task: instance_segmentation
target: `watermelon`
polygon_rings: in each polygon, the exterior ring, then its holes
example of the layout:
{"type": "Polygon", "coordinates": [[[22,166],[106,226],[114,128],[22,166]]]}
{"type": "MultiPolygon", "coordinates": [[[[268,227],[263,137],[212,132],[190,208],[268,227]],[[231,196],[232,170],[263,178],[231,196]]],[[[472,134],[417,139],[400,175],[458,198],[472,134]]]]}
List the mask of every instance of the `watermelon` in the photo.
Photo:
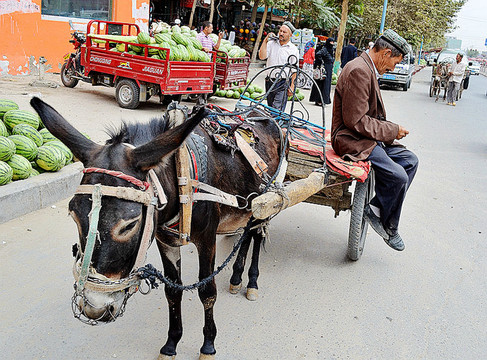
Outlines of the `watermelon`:
{"type": "Polygon", "coordinates": [[[181,34],[181,32],[182,32],[180,27],[177,25],[175,25],[171,27],[172,34],[173,33],[177,33],[181,34]]]}
{"type": "Polygon", "coordinates": [[[44,144],[51,141],[58,140],[59,140],[46,129],[45,128],[40,130],[39,131],[43,139],[43,144],[44,144]]]}
{"type": "Polygon", "coordinates": [[[180,44],[178,47],[182,55],[182,61],[190,61],[191,59],[190,54],[187,49],[186,46],[180,44]]]}
{"type": "Polygon", "coordinates": [[[29,111],[23,110],[8,110],[4,115],[4,123],[10,131],[15,126],[19,124],[26,124],[31,125],[36,130],[39,126],[40,119],[37,114],[29,111]]]}
{"type": "Polygon", "coordinates": [[[12,135],[8,137],[8,138],[15,143],[16,149],[16,154],[20,155],[24,157],[30,161],[35,159],[37,155],[38,148],[34,141],[27,137],[22,135],[12,135]]]}
{"type": "Polygon", "coordinates": [[[189,41],[186,36],[183,35],[179,32],[173,32],[171,36],[174,41],[178,44],[180,44],[186,46],[187,46],[189,41]]]}
{"type": "Polygon", "coordinates": [[[197,38],[197,36],[198,34],[196,30],[191,30],[190,35],[192,38],[197,38]]]}
{"type": "Polygon", "coordinates": [[[234,91],[233,96],[233,98],[238,99],[240,98],[240,93],[238,91],[234,91]]]}
{"type": "Polygon", "coordinates": [[[259,93],[263,93],[263,88],[259,86],[255,85],[254,84],[254,88],[255,92],[259,93]]]}
{"type": "Polygon", "coordinates": [[[3,136],[0,136],[0,161],[8,161],[15,152],[16,150],[16,146],[14,142],[8,138],[3,136]]]}
{"type": "Polygon", "coordinates": [[[31,172],[29,176],[30,177],[36,176],[40,174],[41,173],[37,170],[33,168],[32,167],[31,172]]]}
{"type": "Polygon", "coordinates": [[[194,48],[198,50],[202,50],[202,46],[201,42],[197,39],[192,37],[187,37],[187,38],[189,42],[194,48]]]}
{"type": "Polygon", "coordinates": [[[13,171],[11,167],[5,162],[4,161],[0,161],[0,185],[4,185],[8,183],[12,180],[13,175],[13,171]]]}
{"type": "Polygon", "coordinates": [[[137,36],[137,42],[140,44],[150,44],[150,37],[148,33],[144,32],[140,32],[137,36]]]}
{"type": "Polygon", "coordinates": [[[227,90],[226,95],[227,98],[232,98],[233,96],[233,91],[231,90],[227,90]]]}
{"type": "Polygon", "coordinates": [[[39,147],[36,162],[39,167],[45,170],[50,171],[57,171],[63,167],[65,163],[65,156],[62,151],[57,148],[53,146],[48,145],[44,145],[39,147]]]}
{"type": "Polygon", "coordinates": [[[246,97],[250,98],[250,94],[251,95],[249,92],[245,92],[244,95],[246,97]]]}
{"type": "Polygon", "coordinates": [[[2,119],[5,113],[11,110],[18,110],[19,108],[17,104],[14,101],[5,99],[0,99],[0,120],[2,119]]]}
{"type": "Polygon", "coordinates": [[[220,93],[221,98],[222,97],[226,97],[226,95],[227,91],[225,90],[221,90],[220,93]]]}
{"type": "Polygon", "coordinates": [[[58,148],[64,154],[66,161],[65,159],[65,163],[69,163],[73,158],[73,154],[71,151],[65,144],[58,140],[56,140],[48,143],[48,146],[52,146],[58,148]]]}
{"type": "Polygon", "coordinates": [[[29,161],[24,157],[20,155],[16,154],[14,154],[8,162],[7,160],[7,164],[12,168],[13,172],[12,180],[16,180],[25,179],[29,177],[32,169],[32,167],[29,161]]]}
{"type": "Polygon", "coordinates": [[[9,134],[7,129],[4,123],[0,119],[0,136],[8,136],[9,134]]]}
{"type": "Polygon", "coordinates": [[[17,124],[12,130],[12,134],[15,135],[22,135],[27,137],[34,141],[37,146],[41,146],[43,143],[43,138],[41,134],[35,129],[31,126],[27,124],[17,124]]]}
{"type": "Polygon", "coordinates": [[[213,41],[215,44],[218,42],[218,36],[215,34],[212,33],[208,35],[213,41]]]}

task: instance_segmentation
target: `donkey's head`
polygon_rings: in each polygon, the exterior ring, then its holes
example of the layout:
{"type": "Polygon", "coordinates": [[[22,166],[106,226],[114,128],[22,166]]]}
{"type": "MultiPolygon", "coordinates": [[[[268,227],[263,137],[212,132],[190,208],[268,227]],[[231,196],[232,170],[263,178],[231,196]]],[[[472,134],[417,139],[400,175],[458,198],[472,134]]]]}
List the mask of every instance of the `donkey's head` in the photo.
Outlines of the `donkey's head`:
{"type": "MultiPolygon", "coordinates": [[[[85,191],[78,191],[69,203],[69,210],[78,227],[79,239],[76,272],[81,277],[83,260],[86,255],[90,226],[95,229],[96,237],[93,247],[88,246],[88,252],[92,252],[87,281],[88,285],[93,278],[98,285],[120,283],[127,278],[133,269],[143,235],[146,221],[151,221],[149,208],[153,205],[142,199],[151,197],[144,193],[148,190],[143,186],[149,170],[155,167],[170,156],[183,142],[197,124],[207,115],[206,108],[200,108],[186,121],[161,133],[153,138],[148,138],[145,144],[134,147],[123,143],[124,139],[113,140],[106,145],[99,145],[87,138],[73,127],[53,108],[37,98],[33,98],[30,103],[40,116],[45,126],[52,134],[63,142],[83,164],[85,169],[90,168],[91,172],[85,172],[81,184],[85,191]],[[93,225],[94,217],[95,189],[101,189],[102,194],[107,193],[110,189],[115,192],[108,196],[102,195],[101,200],[98,223],[93,225]],[[116,195],[123,190],[132,195],[116,195]]],[[[81,312],[89,318],[104,321],[111,321],[119,314],[123,307],[127,289],[115,291],[99,290],[102,286],[82,286],[81,300],[76,304],[81,312]]],[[[154,236],[150,227],[150,240],[154,236]]]]}

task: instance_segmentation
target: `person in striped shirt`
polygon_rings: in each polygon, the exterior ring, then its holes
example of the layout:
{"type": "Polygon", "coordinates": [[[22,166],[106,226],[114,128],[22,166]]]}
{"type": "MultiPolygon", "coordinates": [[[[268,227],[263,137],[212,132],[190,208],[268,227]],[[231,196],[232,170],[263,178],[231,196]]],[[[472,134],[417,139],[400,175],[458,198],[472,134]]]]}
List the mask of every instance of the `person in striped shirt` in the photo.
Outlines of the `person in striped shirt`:
{"type": "Polygon", "coordinates": [[[218,50],[220,46],[221,40],[223,36],[223,34],[221,31],[218,35],[218,41],[215,43],[209,36],[213,31],[213,25],[209,21],[205,21],[202,25],[203,28],[201,32],[197,35],[197,39],[199,40],[202,45],[204,51],[207,52],[214,50],[218,50]]]}

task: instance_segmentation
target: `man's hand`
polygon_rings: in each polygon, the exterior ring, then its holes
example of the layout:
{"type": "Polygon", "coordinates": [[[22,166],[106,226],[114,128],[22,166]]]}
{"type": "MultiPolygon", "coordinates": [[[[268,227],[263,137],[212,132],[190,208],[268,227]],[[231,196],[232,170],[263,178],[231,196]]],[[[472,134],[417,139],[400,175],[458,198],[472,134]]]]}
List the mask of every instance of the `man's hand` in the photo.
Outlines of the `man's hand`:
{"type": "Polygon", "coordinates": [[[211,50],[205,47],[203,47],[202,50],[206,52],[209,52],[211,50]]]}
{"type": "Polygon", "coordinates": [[[405,129],[405,128],[400,125],[399,124],[399,129],[398,133],[396,137],[396,140],[399,140],[403,138],[408,134],[409,134],[409,131],[405,129]]]}
{"type": "Polygon", "coordinates": [[[223,32],[219,32],[218,37],[220,40],[223,38],[223,32]]]}

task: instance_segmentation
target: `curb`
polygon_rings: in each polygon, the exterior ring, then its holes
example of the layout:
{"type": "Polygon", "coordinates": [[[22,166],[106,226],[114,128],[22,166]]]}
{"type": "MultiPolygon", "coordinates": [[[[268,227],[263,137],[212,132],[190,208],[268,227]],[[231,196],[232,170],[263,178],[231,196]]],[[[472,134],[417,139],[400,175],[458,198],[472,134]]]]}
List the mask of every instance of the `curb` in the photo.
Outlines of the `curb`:
{"type": "Polygon", "coordinates": [[[24,180],[17,181],[0,187],[0,224],[8,221],[25,214],[49,206],[74,194],[75,191],[81,180],[83,166],[80,161],[64,167],[60,171],[53,173],[43,173],[37,176],[24,180]]]}

